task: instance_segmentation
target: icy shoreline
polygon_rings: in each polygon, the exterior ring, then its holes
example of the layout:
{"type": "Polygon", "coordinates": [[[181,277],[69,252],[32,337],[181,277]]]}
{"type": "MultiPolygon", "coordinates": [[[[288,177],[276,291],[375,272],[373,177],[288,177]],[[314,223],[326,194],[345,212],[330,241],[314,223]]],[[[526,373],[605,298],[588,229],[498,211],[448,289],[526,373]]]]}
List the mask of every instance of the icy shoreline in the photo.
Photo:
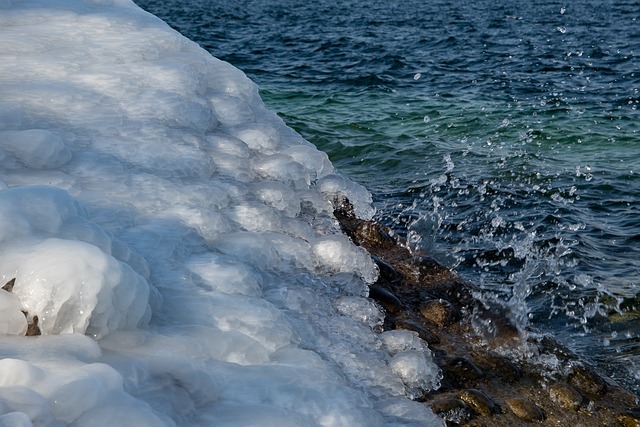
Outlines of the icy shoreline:
{"type": "Polygon", "coordinates": [[[12,289],[0,291],[0,358],[0,426],[132,425],[231,426],[242,425],[313,426],[440,425],[441,421],[423,405],[409,400],[419,391],[438,387],[440,373],[425,343],[414,333],[403,331],[378,332],[383,312],[365,296],[379,273],[369,255],[343,235],[334,217],[332,201],[348,196],[358,216],[366,219],[374,215],[368,191],[336,173],[326,155],[301,138],[262,104],[255,85],[239,70],[216,59],[129,1],[0,1],[0,273],[5,284],[15,279],[12,289]],[[43,337],[22,337],[36,317],[43,337]]]}

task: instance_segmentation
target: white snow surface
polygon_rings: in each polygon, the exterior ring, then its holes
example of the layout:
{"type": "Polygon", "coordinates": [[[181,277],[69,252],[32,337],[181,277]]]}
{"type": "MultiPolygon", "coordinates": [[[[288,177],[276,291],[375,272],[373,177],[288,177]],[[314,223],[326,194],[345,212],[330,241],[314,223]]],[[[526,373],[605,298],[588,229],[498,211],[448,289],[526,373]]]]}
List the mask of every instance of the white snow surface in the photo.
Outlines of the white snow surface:
{"type": "Polygon", "coordinates": [[[341,234],[332,213],[335,200],[348,196],[361,218],[373,216],[370,194],[361,186],[336,173],[328,158],[264,107],[256,87],[240,70],[215,58],[128,0],[0,0],[0,286],[15,279],[12,291],[0,290],[0,426],[322,426],[443,425],[428,408],[409,399],[423,390],[438,387],[440,374],[425,343],[410,331],[379,334],[384,312],[368,297],[368,286],[378,275],[369,255],[341,234]],[[24,337],[28,321],[36,317],[43,336],[24,337]]]}

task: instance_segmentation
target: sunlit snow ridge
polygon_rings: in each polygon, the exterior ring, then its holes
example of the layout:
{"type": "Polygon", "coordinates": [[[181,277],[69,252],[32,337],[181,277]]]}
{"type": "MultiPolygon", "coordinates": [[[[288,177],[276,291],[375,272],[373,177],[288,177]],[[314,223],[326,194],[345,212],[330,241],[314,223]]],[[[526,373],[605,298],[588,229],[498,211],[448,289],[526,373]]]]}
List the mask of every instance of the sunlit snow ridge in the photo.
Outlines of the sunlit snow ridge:
{"type": "Polygon", "coordinates": [[[332,213],[334,200],[348,196],[360,218],[370,218],[374,213],[368,191],[336,173],[326,155],[300,137],[262,104],[256,87],[241,71],[215,58],[127,0],[102,1],[0,0],[0,274],[4,284],[16,279],[0,293],[0,426],[331,426],[442,425],[426,407],[409,399],[418,391],[438,387],[439,373],[424,342],[408,330],[379,333],[384,314],[366,295],[378,272],[367,253],[341,234],[332,213]],[[28,324],[37,319],[42,336],[24,337],[28,324]]]}

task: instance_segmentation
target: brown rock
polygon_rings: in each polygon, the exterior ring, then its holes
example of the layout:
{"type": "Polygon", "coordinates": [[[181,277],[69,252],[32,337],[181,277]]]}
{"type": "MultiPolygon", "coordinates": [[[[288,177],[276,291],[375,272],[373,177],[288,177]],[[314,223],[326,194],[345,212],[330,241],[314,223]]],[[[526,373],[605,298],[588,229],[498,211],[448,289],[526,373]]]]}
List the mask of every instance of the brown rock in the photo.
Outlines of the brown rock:
{"type": "Polygon", "coordinates": [[[640,427],[640,410],[637,411],[625,413],[618,416],[617,419],[618,423],[623,427],[640,427]]]}
{"type": "Polygon", "coordinates": [[[520,398],[513,398],[506,401],[507,405],[512,412],[519,418],[525,421],[531,422],[536,421],[543,421],[546,417],[544,411],[539,407],[528,399],[520,398]]]}
{"type": "Polygon", "coordinates": [[[521,379],[523,375],[522,370],[514,363],[506,357],[493,352],[488,352],[478,351],[473,353],[475,363],[482,371],[491,376],[499,379],[508,383],[514,383],[521,379]]]}
{"type": "Polygon", "coordinates": [[[550,386],[549,389],[549,394],[552,400],[557,403],[563,408],[567,410],[577,411],[583,405],[584,398],[577,390],[566,384],[557,383],[550,386]]]}
{"type": "Polygon", "coordinates": [[[580,391],[588,396],[601,396],[606,392],[607,388],[606,382],[591,368],[583,365],[578,365],[573,368],[573,372],[568,376],[569,383],[580,391]]]}
{"type": "Polygon", "coordinates": [[[380,224],[373,222],[364,222],[359,224],[355,231],[358,237],[358,240],[364,241],[364,240],[368,241],[370,245],[387,248],[393,248],[397,245],[397,241],[388,233],[388,229],[380,224]]]}
{"type": "Polygon", "coordinates": [[[460,313],[454,307],[451,303],[443,299],[438,299],[425,302],[420,308],[420,313],[424,319],[437,326],[442,328],[450,325],[457,321],[460,317],[460,313]]]}
{"type": "Polygon", "coordinates": [[[28,324],[27,332],[26,332],[25,336],[37,336],[41,335],[41,331],[38,325],[39,320],[37,315],[30,317],[27,311],[22,310],[22,312],[27,320],[28,324]]]}
{"type": "Polygon", "coordinates": [[[34,315],[31,320],[28,324],[28,330],[27,328],[26,336],[37,336],[41,335],[41,331],[38,325],[39,320],[37,315],[34,315]]]}
{"type": "Polygon", "coordinates": [[[474,384],[473,383],[477,380],[484,377],[484,373],[470,360],[464,357],[456,357],[449,360],[447,364],[442,368],[444,379],[460,387],[467,387],[474,384]]]}
{"type": "Polygon", "coordinates": [[[475,389],[467,389],[459,392],[459,398],[476,412],[476,413],[486,416],[502,412],[499,405],[483,392],[475,389]]]}

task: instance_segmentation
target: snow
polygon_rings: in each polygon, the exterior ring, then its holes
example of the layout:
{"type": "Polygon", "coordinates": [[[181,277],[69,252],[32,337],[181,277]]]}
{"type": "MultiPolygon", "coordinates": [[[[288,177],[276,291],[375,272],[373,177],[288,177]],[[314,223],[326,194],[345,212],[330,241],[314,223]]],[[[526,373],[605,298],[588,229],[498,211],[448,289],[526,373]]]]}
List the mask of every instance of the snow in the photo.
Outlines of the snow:
{"type": "Polygon", "coordinates": [[[241,71],[215,58],[127,0],[0,0],[0,277],[6,288],[0,292],[0,426],[315,426],[443,425],[426,406],[409,400],[421,391],[437,387],[440,375],[427,346],[414,333],[399,331],[380,333],[385,312],[368,297],[368,285],[376,281],[377,269],[368,254],[341,234],[333,213],[334,204],[350,199],[358,216],[372,218],[371,195],[360,185],[336,173],[328,158],[264,107],[256,87],[241,71]],[[42,336],[24,337],[28,323],[36,320],[42,336]]]}

